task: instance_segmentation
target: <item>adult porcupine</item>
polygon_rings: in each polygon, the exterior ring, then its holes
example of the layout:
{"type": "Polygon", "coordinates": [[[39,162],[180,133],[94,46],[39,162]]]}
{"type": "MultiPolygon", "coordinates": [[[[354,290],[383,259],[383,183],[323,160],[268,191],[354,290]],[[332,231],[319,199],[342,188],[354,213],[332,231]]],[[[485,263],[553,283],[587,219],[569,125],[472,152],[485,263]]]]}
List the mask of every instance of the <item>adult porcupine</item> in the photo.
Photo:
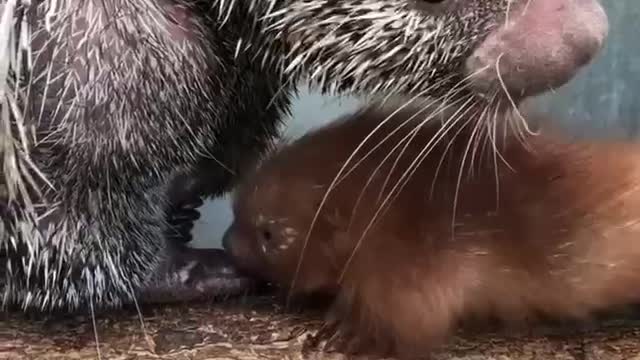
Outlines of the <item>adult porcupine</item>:
{"type": "MultiPolygon", "coordinates": [[[[156,280],[163,281],[169,269],[194,255],[164,237],[168,185],[176,173],[195,171],[196,181],[185,190],[172,193],[174,203],[193,198],[193,192],[218,195],[232,185],[232,174],[267,147],[288,107],[296,81],[303,76],[326,91],[387,94],[466,96],[475,101],[485,101],[503,112],[509,109],[495,105],[564,84],[598,51],[606,33],[606,17],[596,0],[242,0],[4,0],[0,6],[0,43],[5,52],[0,63],[2,180],[3,226],[0,230],[0,252],[3,304],[38,310],[71,310],[91,305],[110,306],[132,301],[138,294],[158,288],[156,280]],[[500,89],[508,90],[517,96],[507,97],[500,89]],[[503,74],[497,77],[496,63],[503,74]]],[[[217,277],[226,272],[200,273],[201,280],[211,280],[208,292],[227,291],[217,277]]],[[[200,283],[179,277],[172,285],[196,291],[200,283]]],[[[198,258],[210,270],[219,267],[223,258],[198,258]]]]}

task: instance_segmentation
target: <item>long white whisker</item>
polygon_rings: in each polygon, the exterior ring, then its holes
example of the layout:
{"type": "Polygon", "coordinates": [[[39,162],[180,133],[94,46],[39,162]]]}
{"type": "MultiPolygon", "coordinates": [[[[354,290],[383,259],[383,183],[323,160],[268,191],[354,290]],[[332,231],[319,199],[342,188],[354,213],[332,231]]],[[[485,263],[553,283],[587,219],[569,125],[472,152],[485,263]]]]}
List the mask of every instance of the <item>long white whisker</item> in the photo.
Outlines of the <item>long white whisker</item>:
{"type": "MultiPolygon", "coordinates": [[[[362,243],[363,240],[375,222],[379,217],[380,213],[385,209],[387,203],[395,192],[395,190],[405,177],[410,176],[414,172],[406,171],[401,177],[396,186],[390,191],[388,195],[375,213],[360,237],[357,242],[350,256],[347,260],[339,277],[338,283],[342,281],[350,264],[362,243]]],[[[440,128],[433,139],[432,138],[426,147],[429,151],[433,148],[429,145],[439,140],[438,135],[443,132],[446,133],[450,129],[454,127],[458,120],[448,121],[444,127],[440,128]]],[[[409,166],[409,169],[413,169],[418,158],[409,166]]],[[[471,101],[472,97],[468,100],[471,101]]]]}
{"type": "Polygon", "coordinates": [[[101,354],[101,350],[99,338],[98,333],[97,324],[95,314],[93,298],[92,294],[89,298],[91,315],[95,341],[96,343],[96,348],[97,356],[98,360],[102,360],[101,354]]]}
{"type": "MultiPolygon", "coordinates": [[[[371,138],[375,132],[381,128],[397,113],[421,96],[422,96],[422,92],[413,97],[403,105],[399,107],[370,132],[360,144],[352,153],[345,162],[326,191],[311,222],[309,229],[306,234],[291,285],[291,289],[295,287],[300,269],[302,264],[310,236],[319,216],[321,210],[328,198],[328,197],[335,186],[342,173],[346,168],[349,163],[355,156],[360,149],[364,146],[365,142],[371,138]]],[[[289,299],[291,295],[291,291],[288,292],[287,299],[289,299]]]]}

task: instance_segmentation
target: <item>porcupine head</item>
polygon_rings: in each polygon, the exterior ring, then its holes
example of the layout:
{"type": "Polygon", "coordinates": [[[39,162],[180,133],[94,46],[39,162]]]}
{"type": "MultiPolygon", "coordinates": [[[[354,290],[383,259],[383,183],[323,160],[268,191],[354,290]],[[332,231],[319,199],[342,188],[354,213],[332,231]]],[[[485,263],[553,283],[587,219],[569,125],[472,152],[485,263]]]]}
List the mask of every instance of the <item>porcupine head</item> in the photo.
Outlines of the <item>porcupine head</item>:
{"type": "Polygon", "coordinates": [[[598,53],[608,33],[607,18],[598,0],[370,0],[348,1],[318,0],[268,1],[269,9],[265,27],[267,35],[275,37],[284,47],[285,56],[280,59],[286,75],[304,74],[311,83],[329,91],[348,91],[364,94],[398,94],[414,96],[437,96],[449,100],[468,96],[497,106],[512,107],[525,97],[536,95],[565,84],[598,53]]]}

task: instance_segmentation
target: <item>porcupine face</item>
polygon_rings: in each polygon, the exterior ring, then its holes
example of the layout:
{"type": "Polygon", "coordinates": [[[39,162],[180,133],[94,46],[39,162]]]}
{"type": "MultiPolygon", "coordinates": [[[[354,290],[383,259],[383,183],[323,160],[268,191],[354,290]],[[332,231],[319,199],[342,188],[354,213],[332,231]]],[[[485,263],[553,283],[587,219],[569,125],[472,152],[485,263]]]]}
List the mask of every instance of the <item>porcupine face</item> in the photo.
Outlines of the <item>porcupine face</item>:
{"type": "MultiPolygon", "coordinates": [[[[233,222],[224,234],[222,244],[238,268],[245,273],[273,282],[297,292],[329,292],[337,286],[338,271],[343,260],[336,244],[341,227],[340,222],[334,221],[336,212],[324,210],[315,217],[327,188],[318,184],[323,183],[322,172],[318,172],[316,166],[323,168],[323,164],[309,164],[309,159],[314,157],[316,146],[293,143],[273,151],[239,182],[233,192],[232,206],[234,217],[233,222]]],[[[333,209],[334,202],[331,197],[323,207],[333,209]]]]}
{"type": "Polygon", "coordinates": [[[454,91],[453,86],[471,84],[472,92],[486,96],[494,93],[497,88],[507,90],[515,97],[530,96],[560,86],[568,81],[598,52],[607,33],[607,20],[598,0],[361,0],[346,1],[325,0],[275,0],[274,9],[268,17],[267,31],[284,40],[288,49],[283,61],[287,74],[302,74],[326,91],[349,91],[368,94],[375,93],[432,96],[454,91]],[[471,77],[473,81],[462,81],[471,77]]]}

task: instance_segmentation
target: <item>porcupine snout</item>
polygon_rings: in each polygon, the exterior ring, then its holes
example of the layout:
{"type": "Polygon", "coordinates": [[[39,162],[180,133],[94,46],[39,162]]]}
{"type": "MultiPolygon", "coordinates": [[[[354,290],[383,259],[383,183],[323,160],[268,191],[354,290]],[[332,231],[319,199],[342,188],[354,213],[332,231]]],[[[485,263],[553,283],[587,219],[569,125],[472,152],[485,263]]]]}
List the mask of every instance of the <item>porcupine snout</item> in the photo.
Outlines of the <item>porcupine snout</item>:
{"type": "Polygon", "coordinates": [[[507,90],[515,100],[537,95],[543,92],[560,87],[572,79],[580,69],[594,59],[602,47],[608,33],[608,22],[606,14],[598,0],[514,0],[503,24],[496,28],[475,50],[466,62],[466,73],[471,76],[474,89],[481,93],[488,94],[497,89],[507,90]]]}

